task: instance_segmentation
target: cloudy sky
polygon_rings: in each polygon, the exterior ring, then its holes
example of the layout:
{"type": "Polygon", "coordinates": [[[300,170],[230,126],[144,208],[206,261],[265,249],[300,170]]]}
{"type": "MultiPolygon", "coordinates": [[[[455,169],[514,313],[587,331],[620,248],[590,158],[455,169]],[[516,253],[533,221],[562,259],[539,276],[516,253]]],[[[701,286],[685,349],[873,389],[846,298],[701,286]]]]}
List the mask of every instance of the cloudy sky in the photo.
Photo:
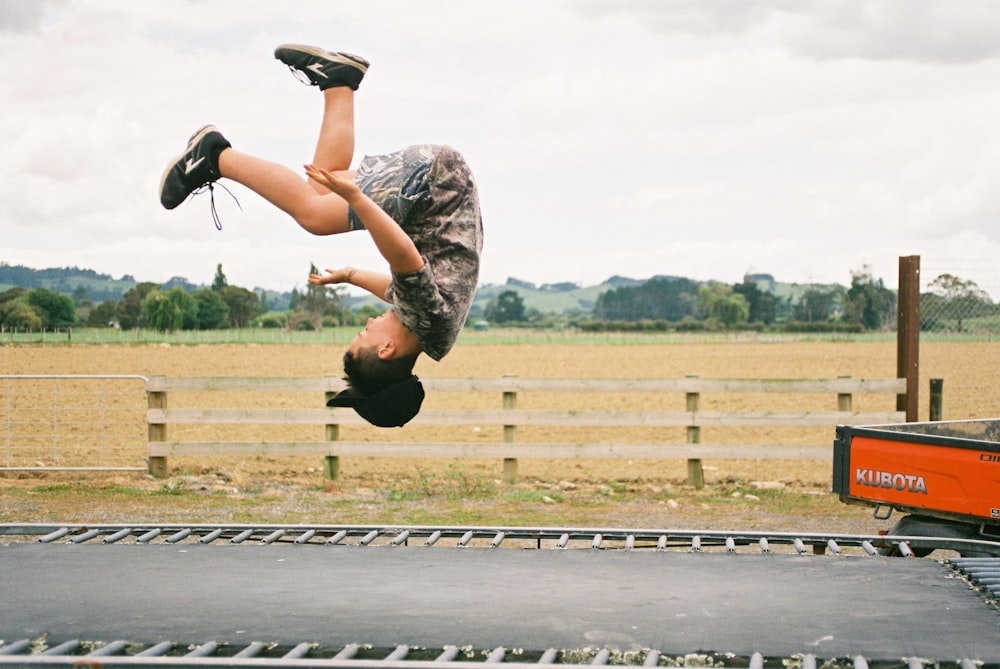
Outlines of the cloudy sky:
{"type": "Polygon", "coordinates": [[[451,144],[467,156],[481,189],[486,235],[482,282],[502,283],[510,276],[539,283],[570,281],[592,286],[615,274],[641,278],[667,273],[737,283],[747,271],[772,273],[780,281],[849,283],[851,271],[867,266],[895,288],[899,255],[921,255],[925,281],[947,271],[1000,293],[1000,94],[1000,4],[989,0],[510,0],[506,2],[399,0],[269,2],[262,0],[0,0],[0,261],[37,267],[77,266],[156,282],[179,276],[209,284],[220,262],[231,284],[281,290],[303,285],[309,264],[381,266],[366,234],[313,238],[248,190],[231,185],[242,209],[217,189],[223,231],[213,228],[206,194],[167,212],[157,203],[160,174],[194,129],[207,122],[217,124],[237,148],[298,168],[312,156],[320,110],[318,91],[300,84],[272,55],[280,42],[304,42],[361,54],[373,63],[357,96],[358,158],[423,142],[451,144]]]}

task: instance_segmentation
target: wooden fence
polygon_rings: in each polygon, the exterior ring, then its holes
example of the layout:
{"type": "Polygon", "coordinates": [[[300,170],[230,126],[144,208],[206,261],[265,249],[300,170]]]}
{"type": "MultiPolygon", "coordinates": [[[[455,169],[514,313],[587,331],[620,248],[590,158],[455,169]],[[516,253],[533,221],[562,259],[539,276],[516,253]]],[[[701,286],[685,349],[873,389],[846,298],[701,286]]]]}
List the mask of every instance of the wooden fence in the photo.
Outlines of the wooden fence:
{"type": "Polygon", "coordinates": [[[352,441],[339,439],[341,425],[368,425],[350,409],[325,407],[325,400],[343,388],[340,378],[150,377],[147,382],[149,471],[156,477],[166,477],[168,456],[323,456],[327,475],[336,480],[342,456],[457,458],[502,458],[505,481],[516,481],[518,458],[572,459],[577,458],[688,459],[689,482],[698,487],[703,484],[701,460],[705,458],[758,459],[831,459],[832,446],[744,445],[702,443],[702,427],[790,427],[877,424],[905,421],[903,411],[857,412],[852,409],[854,394],[900,394],[906,391],[906,379],[708,379],[693,377],[670,379],[629,380],[496,378],[492,379],[424,379],[428,393],[496,393],[499,408],[492,410],[425,409],[408,424],[415,426],[502,426],[503,441],[406,441],[398,439],[399,430],[378,430],[376,440],[352,441]],[[559,410],[517,409],[518,393],[639,393],[652,397],[666,393],[683,394],[684,406],[673,411],[559,410]],[[686,428],[684,443],[611,443],[604,441],[558,443],[518,440],[518,427],[545,426],[560,428],[615,427],[686,428]],[[168,439],[170,425],[323,425],[326,439],[320,441],[181,441],[168,439]],[[702,411],[701,398],[704,393],[809,393],[836,396],[836,411],[702,411]],[[190,391],[237,393],[248,392],[283,393],[290,392],[315,393],[306,408],[168,408],[168,394],[190,391]]]}

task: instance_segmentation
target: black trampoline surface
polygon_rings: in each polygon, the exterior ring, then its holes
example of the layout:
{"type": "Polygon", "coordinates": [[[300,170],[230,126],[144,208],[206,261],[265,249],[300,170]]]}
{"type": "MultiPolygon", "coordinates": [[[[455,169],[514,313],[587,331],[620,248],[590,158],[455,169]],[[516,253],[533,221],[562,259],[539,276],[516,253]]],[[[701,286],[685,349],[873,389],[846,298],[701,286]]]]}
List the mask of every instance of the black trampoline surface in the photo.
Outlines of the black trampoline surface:
{"type": "Polygon", "coordinates": [[[529,550],[470,548],[311,546],[16,544],[0,547],[0,638],[8,640],[46,635],[49,645],[68,639],[120,639],[145,644],[178,639],[232,643],[249,642],[392,645],[578,649],[599,647],[632,650],[654,648],[669,654],[704,652],[793,656],[804,652],[824,657],[863,655],[871,659],[971,657],[986,662],[1000,662],[1000,612],[948,566],[929,559],[586,550],[529,550]]]}

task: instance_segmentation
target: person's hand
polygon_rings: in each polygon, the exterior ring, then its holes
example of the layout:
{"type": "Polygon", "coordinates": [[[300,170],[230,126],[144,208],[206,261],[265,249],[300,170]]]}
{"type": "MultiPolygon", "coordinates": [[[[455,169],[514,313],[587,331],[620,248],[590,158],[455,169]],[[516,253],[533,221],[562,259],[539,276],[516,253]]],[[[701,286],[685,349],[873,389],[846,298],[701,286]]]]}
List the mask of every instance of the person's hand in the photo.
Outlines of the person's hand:
{"type": "Polygon", "coordinates": [[[307,176],[329,189],[329,190],[347,200],[356,194],[361,193],[360,189],[354,181],[351,172],[346,170],[342,171],[331,171],[311,165],[306,165],[305,169],[307,176]]]}
{"type": "Polygon", "coordinates": [[[357,270],[351,266],[337,269],[325,269],[326,274],[310,274],[308,278],[309,283],[315,285],[321,285],[345,283],[349,283],[352,276],[357,270]]]}

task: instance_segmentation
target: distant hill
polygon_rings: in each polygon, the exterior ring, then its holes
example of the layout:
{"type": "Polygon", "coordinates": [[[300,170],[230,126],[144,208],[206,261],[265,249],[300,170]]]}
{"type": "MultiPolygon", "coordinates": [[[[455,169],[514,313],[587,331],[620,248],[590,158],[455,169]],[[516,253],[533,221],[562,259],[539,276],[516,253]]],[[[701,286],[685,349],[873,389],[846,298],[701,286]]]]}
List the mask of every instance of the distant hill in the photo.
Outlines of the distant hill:
{"type": "MultiPolygon", "coordinates": [[[[488,302],[509,289],[518,293],[527,308],[545,314],[568,316],[591,313],[599,296],[606,291],[627,286],[641,285],[652,278],[677,279],[682,277],[663,275],[641,279],[637,279],[615,275],[597,285],[585,286],[570,282],[539,284],[512,277],[502,284],[483,284],[479,286],[473,304],[474,312],[485,308],[488,302]]],[[[111,300],[121,300],[124,294],[142,280],[126,274],[117,279],[91,270],[74,267],[37,269],[0,262],[0,292],[13,287],[32,288],[45,288],[74,297],[76,301],[90,300],[95,303],[111,300]]],[[[756,274],[749,277],[762,290],[773,293],[780,299],[790,299],[794,302],[807,290],[814,287],[828,289],[836,285],[797,284],[777,282],[770,274],[756,274]]],[[[264,297],[270,310],[283,311],[288,309],[292,291],[282,293],[255,288],[253,290],[264,297]]],[[[351,296],[345,300],[346,305],[354,309],[366,304],[382,304],[372,296],[351,296]]],[[[175,277],[166,282],[165,287],[180,286],[190,291],[207,286],[191,283],[182,277],[175,277]]]]}

